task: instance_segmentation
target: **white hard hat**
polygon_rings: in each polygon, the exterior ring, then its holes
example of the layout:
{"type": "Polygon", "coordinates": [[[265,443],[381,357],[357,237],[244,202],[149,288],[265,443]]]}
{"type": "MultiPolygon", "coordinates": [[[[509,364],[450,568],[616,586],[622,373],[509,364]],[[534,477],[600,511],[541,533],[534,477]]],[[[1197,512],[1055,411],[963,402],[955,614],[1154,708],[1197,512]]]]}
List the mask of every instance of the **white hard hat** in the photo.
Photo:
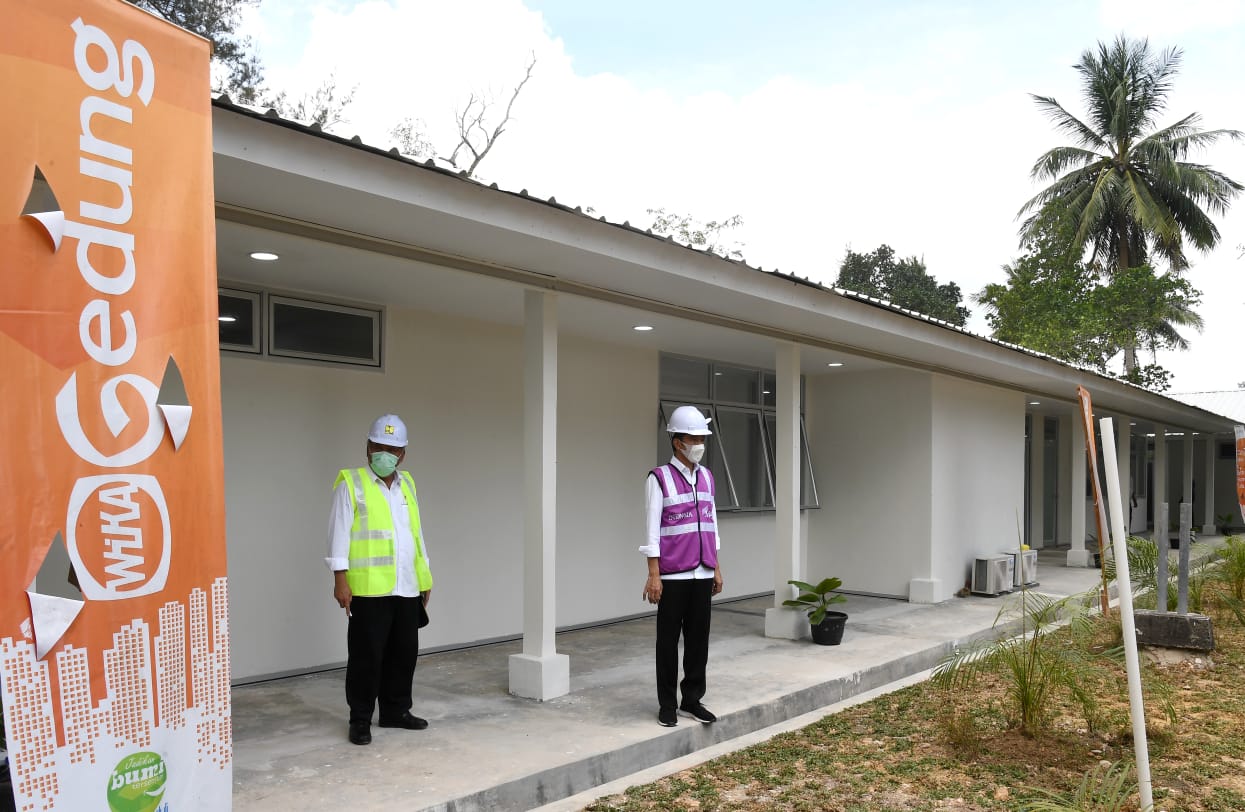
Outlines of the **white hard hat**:
{"type": "Polygon", "coordinates": [[[377,444],[388,446],[405,448],[408,444],[407,428],[404,423],[397,415],[387,414],[380,417],[374,422],[368,435],[368,440],[377,444]]]}
{"type": "Polygon", "coordinates": [[[675,409],[670,418],[666,431],[671,434],[684,434],[700,436],[711,435],[708,425],[712,418],[706,418],[695,406],[682,406],[675,409]]]}

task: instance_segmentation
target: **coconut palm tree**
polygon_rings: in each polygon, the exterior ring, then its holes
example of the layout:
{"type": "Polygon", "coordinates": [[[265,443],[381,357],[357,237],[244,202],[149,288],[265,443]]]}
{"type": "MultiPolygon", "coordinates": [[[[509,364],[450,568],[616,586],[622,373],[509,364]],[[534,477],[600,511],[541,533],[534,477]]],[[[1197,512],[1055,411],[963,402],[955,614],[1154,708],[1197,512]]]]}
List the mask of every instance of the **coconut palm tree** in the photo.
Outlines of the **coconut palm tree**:
{"type": "Polygon", "coordinates": [[[1100,262],[1109,272],[1144,265],[1152,251],[1166,259],[1175,273],[1186,269],[1185,241],[1205,252],[1217,245],[1221,235],[1210,216],[1223,214],[1244,186],[1210,167],[1185,160],[1190,153],[1226,138],[1236,141],[1245,137],[1239,130],[1199,130],[1200,116],[1195,112],[1165,127],[1157,127],[1157,117],[1165,110],[1172,77],[1177,73],[1182,55],[1178,48],[1153,54],[1147,40],[1130,40],[1122,36],[1084,52],[1075,68],[1081,76],[1088,117],[1083,122],[1050,97],[1032,96],[1060,131],[1072,137],[1074,145],[1053,148],[1038,159],[1031,172],[1033,179],[1053,182],[1024,205],[1020,214],[1032,213],[1022,227],[1022,241],[1034,235],[1042,212],[1050,206],[1068,212],[1076,226],[1072,247],[1075,253],[1091,248],[1090,262],[1100,262]]]}
{"type": "MultiPolygon", "coordinates": [[[[1083,122],[1050,97],[1032,96],[1060,131],[1072,137],[1074,145],[1053,148],[1039,158],[1030,175],[1036,180],[1053,182],[1022,206],[1020,214],[1030,213],[1021,230],[1022,243],[1037,236],[1044,214],[1056,211],[1066,214],[1075,226],[1070,253],[1080,256],[1088,246],[1091,261],[1110,276],[1147,264],[1151,252],[1165,258],[1176,275],[1187,268],[1185,241],[1204,252],[1213,248],[1221,237],[1211,215],[1223,215],[1243,186],[1210,166],[1187,161],[1188,154],[1224,139],[1241,140],[1244,134],[1236,130],[1200,130],[1200,115],[1193,113],[1165,127],[1157,127],[1157,117],[1165,110],[1172,77],[1177,73],[1182,55],[1178,48],[1152,53],[1147,40],[1130,40],[1122,36],[1084,52],[1075,68],[1081,75],[1088,116],[1083,122]]],[[[1187,345],[1175,328],[1182,326],[1200,327],[1200,319],[1191,310],[1174,308],[1157,332],[1172,346],[1187,345]]],[[[1150,334],[1125,347],[1125,373],[1135,369],[1137,345],[1157,337],[1150,334]]]]}

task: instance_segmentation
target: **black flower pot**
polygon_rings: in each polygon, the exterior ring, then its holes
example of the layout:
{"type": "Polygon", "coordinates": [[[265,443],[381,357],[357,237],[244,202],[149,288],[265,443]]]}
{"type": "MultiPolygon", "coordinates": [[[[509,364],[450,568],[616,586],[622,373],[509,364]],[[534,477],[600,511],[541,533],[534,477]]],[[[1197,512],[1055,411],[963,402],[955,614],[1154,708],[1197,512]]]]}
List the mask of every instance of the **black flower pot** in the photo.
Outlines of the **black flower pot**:
{"type": "Polygon", "coordinates": [[[841,642],[848,615],[842,612],[832,611],[827,611],[821,623],[810,625],[813,641],[820,645],[837,645],[841,642]]]}

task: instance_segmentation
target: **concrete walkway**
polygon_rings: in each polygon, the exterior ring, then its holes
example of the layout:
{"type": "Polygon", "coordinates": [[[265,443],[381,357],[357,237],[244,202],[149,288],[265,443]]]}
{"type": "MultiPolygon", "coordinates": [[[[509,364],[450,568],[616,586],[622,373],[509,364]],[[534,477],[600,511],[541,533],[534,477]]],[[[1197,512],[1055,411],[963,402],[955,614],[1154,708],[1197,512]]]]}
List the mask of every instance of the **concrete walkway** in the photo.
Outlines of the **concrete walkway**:
{"type": "MultiPolygon", "coordinates": [[[[557,635],[558,650],[571,656],[571,694],[542,704],[507,694],[508,656],[521,650],[518,641],[422,657],[416,675],[414,712],[430,720],[428,731],[412,732],[373,727],[373,744],[361,748],[347,743],[343,670],[233,689],[235,809],[524,810],[558,801],[666,762],[740,738],[929,669],[957,645],[990,633],[1005,598],[965,597],[930,606],[894,600],[853,596],[841,608],[850,615],[842,645],[830,647],[763,637],[764,613],[772,597],[715,604],[706,705],[720,717],[707,727],[683,716],[675,729],[658,726],[653,678],[654,621],[652,617],[557,635]]],[[[1061,597],[1094,588],[1098,571],[1064,568],[1065,552],[1054,550],[1039,554],[1039,591],[1061,597]]]]}

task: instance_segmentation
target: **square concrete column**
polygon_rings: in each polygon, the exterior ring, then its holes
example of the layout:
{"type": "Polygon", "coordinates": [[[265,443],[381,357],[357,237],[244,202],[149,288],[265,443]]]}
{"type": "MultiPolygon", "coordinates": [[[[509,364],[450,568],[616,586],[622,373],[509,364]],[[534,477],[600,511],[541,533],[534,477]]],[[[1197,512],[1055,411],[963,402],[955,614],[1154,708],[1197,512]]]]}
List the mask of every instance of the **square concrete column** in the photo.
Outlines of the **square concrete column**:
{"type": "Polygon", "coordinates": [[[1132,483],[1131,474],[1132,462],[1130,417],[1118,414],[1115,419],[1116,427],[1116,435],[1115,439],[1121,503],[1124,507],[1123,511],[1125,532],[1130,532],[1131,526],[1132,494],[1132,483]]]}
{"type": "Polygon", "coordinates": [[[1077,493],[1072,489],[1073,459],[1077,454],[1084,458],[1084,451],[1075,447],[1071,442],[1072,426],[1074,415],[1059,415],[1057,419],[1057,495],[1055,539],[1057,545],[1069,547],[1071,530],[1070,521],[1071,513],[1067,505],[1077,500],[1077,493]]]}
{"type": "Polygon", "coordinates": [[[1031,413],[1029,447],[1029,527],[1028,543],[1033,550],[1041,549],[1044,545],[1044,492],[1045,430],[1044,415],[1037,412],[1031,413]]]}
{"type": "Polygon", "coordinates": [[[1086,549],[1086,502],[1087,466],[1086,441],[1083,421],[1079,413],[1072,415],[1070,422],[1070,481],[1069,496],[1065,503],[1068,516],[1070,547],[1067,557],[1067,567],[1089,567],[1092,561],[1092,551],[1086,549]]]}
{"type": "MultiPolygon", "coordinates": [[[[1182,496],[1181,503],[1192,505],[1193,499],[1193,479],[1194,439],[1191,431],[1185,430],[1181,438],[1182,460],[1182,496]]],[[[1176,512],[1176,516],[1181,515],[1176,512]]]]}
{"type": "Polygon", "coordinates": [[[1204,474],[1202,482],[1202,489],[1204,497],[1204,510],[1203,535],[1214,535],[1217,531],[1215,520],[1215,463],[1216,443],[1213,435],[1208,435],[1203,437],[1204,453],[1204,474]]]}
{"type": "Polygon", "coordinates": [[[795,588],[786,583],[790,579],[807,580],[801,571],[801,562],[805,560],[800,529],[801,448],[800,443],[800,347],[792,343],[782,343],[776,349],[776,370],[775,505],[776,523],[775,556],[775,605],[766,611],[765,636],[796,640],[811,635],[806,612],[782,607],[782,601],[796,595],[795,588]]]}
{"type": "Polygon", "coordinates": [[[1168,462],[1166,436],[1166,426],[1156,425],[1154,436],[1153,498],[1154,539],[1157,543],[1166,541],[1168,530],[1168,517],[1170,513],[1168,509],[1169,492],[1168,483],[1168,462]]]}
{"type": "Polygon", "coordinates": [[[556,511],[557,347],[558,330],[555,293],[536,290],[525,291],[524,362],[523,473],[524,485],[523,650],[509,659],[509,689],[512,694],[544,701],[569,693],[569,657],[555,653],[556,598],[556,511]]]}

